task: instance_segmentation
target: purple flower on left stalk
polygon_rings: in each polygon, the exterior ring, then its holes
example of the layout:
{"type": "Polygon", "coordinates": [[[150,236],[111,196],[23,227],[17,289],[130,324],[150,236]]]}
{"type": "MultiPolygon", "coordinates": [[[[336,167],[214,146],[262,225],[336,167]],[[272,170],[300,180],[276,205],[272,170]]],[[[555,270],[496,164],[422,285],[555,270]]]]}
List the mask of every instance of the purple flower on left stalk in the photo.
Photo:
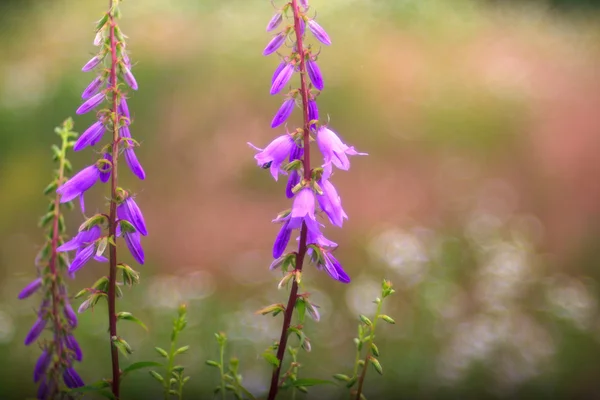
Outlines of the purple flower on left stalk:
{"type": "MultiPolygon", "coordinates": [[[[286,198],[294,198],[293,188],[300,182],[300,173],[297,169],[293,169],[290,173],[286,187],[286,198]]],[[[298,145],[294,145],[290,153],[289,160],[291,162],[295,160],[298,160],[302,158],[304,154],[304,149],[298,145]]]]}
{"type": "Polygon", "coordinates": [[[34,382],[37,383],[44,375],[52,359],[52,355],[47,349],[43,349],[42,353],[38,359],[34,368],[34,382]]]}
{"type": "Polygon", "coordinates": [[[77,388],[85,385],[83,381],[77,372],[71,367],[64,369],[63,375],[63,379],[67,387],[71,389],[77,388]]]}
{"type": "Polygon", "coordinates": [[[282,11],[278,11],[272,18],[269,22],[266,28],[266,31],[269,32],[273,30],[279,26],[283,19],[282,11]]]}
{"type": "Polygon", "coordinates": [[[117,214],[120,219],[126,220],[132,224],[141,235],[145,236],[148,234],[144,218],[142,213],[139,207],[133,198],[129,196],[117,206],[117,214]]]}
{"type": "Polygon", "coordinates": [[[91,188],[100,178],[100,171],[97,165],[94,164],[85,168],[79,172],[57,189],[56,192],[61,195],[60,203],[64,203],[72,200],[91,188]]]}
{"type": "Polygon", "coordinates": [[[248,143],[253,149],[260,151],[253,157],[256,159],[258,166],[265,168],[269,168],[273,178],[277,181],[281,165],[289,155],[295,143],[291,135],[287,134],[278,137],[271,142],[265,149],[261,149],[250,143],[248,143]]]}
{"type": "Polygon", "coordinates": [[[105,98],[105,94],[101,92],[96,94],[84,102],[76,111],[76,113],[80,115],[88,112],[95,108],[101,104],[105,98]]]}
{"type": "Polygon", "coordinates": [[[285,41],[287,36],[288,35],[284,32],[280,32],[268,43],[263,52],[263,55],[267,56],[273,53],[278,50],[285,41]]]}
{"type": "Polygon", "coordinates": [[[45,328],[47,323],[47,320],[41,315],[39,315],[38,318],[28,333],[25,339],[24,344],[27,346],[34,342],[40,335],[45,328]]]}
{"type": "Polygon", "coordinates": [[[344,270],[339,261],[328,251],[323,251],[323,255],[324,259],[321,263],[316,266],[319,268],[324,268],[329,275],[334,279],[339,281],[343,283],[348,283],[352,280],[350,278],[344,270]]]}
{"type": "Polygon", "coordinates": [[[24,299],[30,296],[37,291],[41,287],[43,282],[41,278],[37,278],[26,286],[23,289],[19,294],[18,297],[20,299],[24,299]]]}
{"type": "Polygon", "coordinates": [[[325,126],[321,126],[318,130],[317,135],[317,144],[324,158],[325,166],[331,163],[341,170],[347,170],[351,167],[347,155],[367,155],[367,153],[359,153],[354,148],[344,144],[336,134],[325,126]]]}

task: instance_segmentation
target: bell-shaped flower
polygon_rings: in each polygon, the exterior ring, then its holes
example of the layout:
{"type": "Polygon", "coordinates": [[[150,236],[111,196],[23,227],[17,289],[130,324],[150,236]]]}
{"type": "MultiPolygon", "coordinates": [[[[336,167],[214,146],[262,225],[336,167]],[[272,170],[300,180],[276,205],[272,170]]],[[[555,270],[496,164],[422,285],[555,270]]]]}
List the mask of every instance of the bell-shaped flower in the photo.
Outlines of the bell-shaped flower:
{"type": "Polygon", "coordinates": [[[125,65],[121,65],[121,69],[123,76],[123,78],[126,83],[129,87],[134,90],[138,90],[138,85],[136,80],[130,69],[125,65]]]}
{"type": "Polygon", "coordinates": [[[269,55],[273,53],[278,50],[285,41],[287,36],[286,32],[282,31],[275,36],[271,40],[267,45],[263,51],[263,55],[269,55]]]}
{"type": "Polygon", "coordinates": [[[113,159],[111,154],[107,152],[108,153],[104,153],[103,158],[104,161],[99,164],[99,167],[101,171],[100,177],[100,181],[104,183],[108,182],[111,176],[112,168],[112,163],[113,159]]]}
{"type": "Polygon", "coordinates": [[[288,83],[294,72],[294,65],[291,63],[287,63],[279,72],[277,76],[273,81],[272,86],[270,92],[271,95],[274,95],[280,92],[287,83],[288,83]]]}
{"type": "Polygon", "coordinates": [[[103,80],[102,76],[97,76],[86,88],[81,95],[82,99],[87,99],[91,97],[98,92],[103,82],[103,80]]]}
{"type": "MultiPolygon", "coordinates": [[[[319,111],[318,106],[315,100],[311,99],[308,103],[308,109],[309,121],[318,121],[319,119],[319,111]]],[[[314,130],[316,125],[315,126],[315,122],[310,125],[311,130],[314,130]]]]}
{"type": "MultiPolygon", "coordinates": [[[[146,175],[144,170],[137,158],[134,149],[133,145],[128,141],[123,141],[126,143],[124,152],[125,160],[132,173],[137,176],[140,180],[144,180],[146,175]]],[[[124,124],[119,130],[121,138],[131,139],[131,134],[128,126],[124,124]]]]}
{"type": "Polygon", "coordinates": [[[312,19],[308,21],[308,27],[311,32],[319,41],[328,46],[332,43],[327,33],[315,20],[312,19]]]}
{"type": "Polygon", "coordinates": [[[41,278],[37,278],[24,287],[22,291],[19,293],[18,298],[20,299],[24,299],[30,296],[34,293],[39,290],[39,289],[42,285],[42,280],[41,278]]]}
{"type": "Polygon", "coordinates": [[[123,235],[127,246],[130,252],[136,261],[140,264],[144,265],[145,258],[144,251],[141,244],[141,238],[139,232],[124,232],[123,235]]]}
{"type": "Polygon", "coordinates": [[[99,65],[103,58],[103,56],[96,55],[85,64],[82,68],[82,72],[88,72],[92,70],[97,66],[99,65]]]}
{"type": "Polygon", "coordinates": [[[273,252],[272,254],[275,259],[279,258],[284,252],[289,242],[291,235],[292,230],[289,226],[289,219],[283,223],[281,228],[275,240],[273,248],[273,252]]]}
{"type": "Polygon", "coordinates": [[[279,26],[283,19],[283,15],[281,10],[280,10],[272,17],[268,24],[265,31],[269,32],[273,30],[279,26]]]}
{"type": "Polygon", "coordinates": [[[275,115],[272,121],[271,126],[273,128],[277,127],[284,123],[288,119],[292,113],[295,105],[295,100],[292,96],[284,101],[275,115]]]}
{"type": "MultiPolygon", "coordinates": [[[[301,180],[300,172],[295,169],[290,172],[288,180],[286,187],[286,198],[293,198],[294,196],[293,189],[301,180]]],[[[290,153],[289,160],[291,162],[298,159],[302,158],[304,153],[304,149],[300,146],[294,145],[290,153]]]]}
{"type": "Polygon", "coordinates": [[[253,157],[256,159],[258,166],[265,168],[269,168],[273,178],[277,181],[281,165],[289,155],[295,143],[291,135],[287,134],[275,138],[264,150],[259,148],[250,143],[247,144],[259,152],[253,157]]]}
{"type": "Polygon", "coordinates": [[[301,229],[302,223],[306,224],[309,232],[312,231],[318,231],[318,224],[315,217],[315,196],[313,190],[309,188],[304,188],[296,193],[290,215],[290,220],[289,225],[291,229],[301,229]]]}
{"type": "Polygon", "coordinates": [[[117,206],[117,214],[120,219],[126,220],[132,224],[141,235],[145,236],[148,234],[144,218],[142,213],[139,207],[135,201],[132,197],[129,196],[117,206]]]}
{"type": "Polygon", "coordinates": [[[87,100],[76,110],[76,114],[80,115],[88,112],[95,108],[101,104],[105,98],[105,97],[104,93],[100,92],[102,93],[98,93],[91,97],[87,100]]]}
{"type": "Polygon", "coordinates": [[[69,367],[64,370],[63,375],[63,379],[65,384],[68,388],[72,389],[84,386],[84,382],[83,381],[79,375],[72,367],[69,367]]]}
{"type": "Polygon", "coordinates": [[[325,126],[321,126],[318,130],[317,137],[317,143],[324,159],[325,165],[332,163],[338,168],[342,170],[348,170],[350,167],[350,163],[347,155],[367,155],[367,153],[359,153],[354,148],[344,144],[336,134],[325,126]]]}
{"type": "Polygon", "coordinates": [[[45,348],[38,359],[34,368],[34,382],[38,383],[37,382],[44,376],[49,365],[52,360],[52,354],[45,348]]]}
{"type": "Polygon", "coordinates": [[[340,227],[342,227],[344,219],[348,219],[347,215],[344,211],[341,204],[341,199],[335,188],[328,179],[322,179],[317,183],[321,186],[323,193],[322,195],[317,195],[318,202],[321,208],[326,214],[333,225],[340,227]]]}
{"type": "Polygon", "coordinates": [[[314,87],[319,90],[323,90],[324,86],[324,82],[323,79],[322,74],[318,65],[314,60],[308,59],[306,62],[306,66],[309,77],[314,87]]]}
{"type": "Polygon", "coordinates": [[[81,362],[83,357],[82,351],[80,346],[79,344],[73,335],[67,335],[64,342],[66,347],[73,352],[74,358],[76,360],[81,362]]]}
{"type": "Polygon", "coordinates": [[[42,315],[39,315],[36,321],[26,336],[24,343],[27,346],[34,342],[40,335],[46,327],[47,321],[42,315]]]}
{"type": "Polygon", "coordinates": [[[60,203],[64,203],[70,201],[91,188],[100,178],[100,170],[96,164],[94,164],[85,168],[72,177],[55,191],[61,195],[60,203]]]}
{"type": "Polygon", "coordinates": [[[88,146],[92,146],[102,139],[102,135],[103,136],[106,129],[103,121],[97,121],[86,129],[79,137],[75,143],[73,147],[73,151],[79,151],[83,149],[88,146]]]}
{"type": "Polygon", "coordinates": [[[334,279],[339,281],[343,283],[348,283],[352,280],[350,278],[344,270],[339,261],[328,251],[323,251],[323,261],[318,267],[323,269],[334,279]]]}

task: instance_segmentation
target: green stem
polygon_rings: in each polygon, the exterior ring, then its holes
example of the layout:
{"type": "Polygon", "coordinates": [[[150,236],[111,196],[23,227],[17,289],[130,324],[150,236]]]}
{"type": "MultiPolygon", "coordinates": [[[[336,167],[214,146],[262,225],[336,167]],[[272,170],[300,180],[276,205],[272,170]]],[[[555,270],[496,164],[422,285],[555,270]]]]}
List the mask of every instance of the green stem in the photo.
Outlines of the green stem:
{"type": "Polygon", "coordinates": [[[358,381],[358,387],[355,399],[360,400],[366,374],[369,359],[371,355],[371,351],[372,345],[374,338],[376,326],[378,320],[381,313],[382,306],[383,300],[379,298],[377,309],[374,320],[370,329],[369,339],[365,357],[362,372],[360,377],[358,381]]]}
{"type": "Polygon", "coordinates": [[[170,400],[171,380],[172,372],[174,361],[174,356],[176,344],[176,335],[174,335],[172,342],[171,340],[171,345],[169,353],[167,372],[164,382],[164,400],[170,400]]]}
{"type": "Polygon", "coordinates": [[[225,382],[224,361],[225,344],[224,343],[220,343],[220,359],[219,368],[220,372],[221,388],[221,396],[222,400],[226,400],[225,382]]]}

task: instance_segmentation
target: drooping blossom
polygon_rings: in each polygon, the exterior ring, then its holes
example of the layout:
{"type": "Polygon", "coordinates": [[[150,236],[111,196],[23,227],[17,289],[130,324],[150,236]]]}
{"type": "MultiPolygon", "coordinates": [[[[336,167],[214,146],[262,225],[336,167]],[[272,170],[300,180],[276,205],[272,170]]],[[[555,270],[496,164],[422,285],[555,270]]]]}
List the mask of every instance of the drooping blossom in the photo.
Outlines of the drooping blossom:
{"type": "Polygon", "coordinates": [[[321,126],[318,130],[317,135],[317,143],[320,150],[323,155],[325,164],[331,163],[341,170],[347,170],[351,167],[347,155],[368,155],[365,153],[359,153],[354,148],[343,143],[336,134],[325,126],[321,126]]]}
{"type": "Polygon", "coordinates": [[[295,143],[291,135],[287,134],[286,135],[282,135],[273,140],[266,148],[262,149],[259,148],[250,143],[248,143],[251,147],[258,151],[259,151],[254,157],[260,167],[265,168],[269,168],[272,176],[277,182],[281,165],[289,155],[295,143]]]}

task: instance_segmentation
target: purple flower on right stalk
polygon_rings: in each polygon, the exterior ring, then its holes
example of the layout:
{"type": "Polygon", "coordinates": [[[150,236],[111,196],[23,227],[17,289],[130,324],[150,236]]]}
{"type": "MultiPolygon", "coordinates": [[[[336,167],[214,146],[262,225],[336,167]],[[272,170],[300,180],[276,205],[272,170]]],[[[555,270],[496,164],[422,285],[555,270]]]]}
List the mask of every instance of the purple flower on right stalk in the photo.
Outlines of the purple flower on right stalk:
{"type": "Polygon", "coordinates": [[[281,165],[289,155],[295,143],[291,135],[287,134],[278,137],[271,142],[265,149],[261,149],[250,143],[248,143],[253,149],[260,151],[253,157],[256,159],[258,166],[265,168],[269,168],[272,176],[277,182],[281,165]]]}
{"type": "Polygon", "coordinates": [[[26,286],[23,289],[19,294],[18,297],[20,299],[24,299],[30,296],[34,293],[39,290],[39,289],[42,285],[42,280],[41,278],[37,278],[26,286]]]}
{"type": "Polygon", "coordinates": [[[269,22],[266,28],[266,31],[269,32],[273,30],[279,26],[283,19],[283,15],[281,11],[278,11],[272,18],[269,22]]]}
{"type": "Polygon", "coordinates": [[[347,155],[367,155],[367,153],[359,153],[354,148],[343,143],[336,134],[325,126],[321,126],[318,130],[317,135],[317,144],[323,155],[325,164],[326,165],[331,163],[341,170],[347,170],[351,167],[347,155]]]}
{"type": "Polygon", "coordinates": [[[343,225],[343,220],[348,218],[341,205],[341,199],[334,186],[330,183],[328,179],[323,179],[318,182],[322,189],[323,193],[322,195],[317,195],[317,199],[321,208],[326,214],[333,225],[340,227],[343,225]]]}
{"type": "Polygon", "coordinates": [[[96,164],[94,164],[85,168],[79,172],[57,189],[56,192],[61,195],[60,203],[64,203],[72,200],[91,188],[100,178],[100,170],[96,164]]]}
{"type": "Polygon", "coordinates": [[[102,121],[97,121],[87,129],[81,135],[74,144],[73,149],[75,151],[79,151],[88,146],[92,146],[102,139],[102,135],[103,136],[106,129],[102,121]]]}
{"type": "Polygon", "coordinates": [[[287,35],[285,32],[281,32],[278,34],[268,43],[263,52],[263,55],[269,55],[273,53],[279,49],[282,46],[286,39],[287,35]]]}

